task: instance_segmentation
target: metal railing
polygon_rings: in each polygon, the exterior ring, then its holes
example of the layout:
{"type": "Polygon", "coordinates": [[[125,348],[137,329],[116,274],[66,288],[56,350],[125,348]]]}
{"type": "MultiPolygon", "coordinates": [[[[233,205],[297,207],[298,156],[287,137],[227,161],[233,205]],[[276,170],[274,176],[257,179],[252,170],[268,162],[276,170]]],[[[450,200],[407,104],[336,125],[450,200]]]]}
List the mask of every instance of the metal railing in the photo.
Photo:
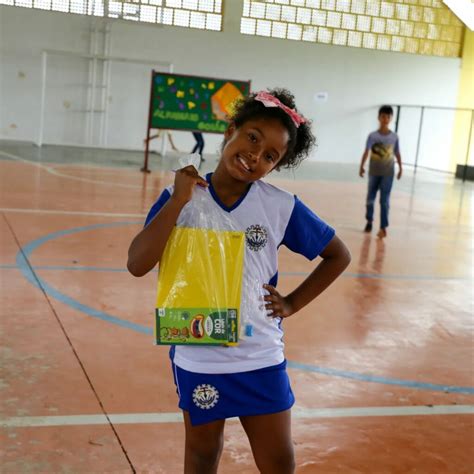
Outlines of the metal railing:
{"type": "Polygon", "coordinates": [[[453,117],[453,120],[457,120],[455,114],[460,113],[470,114],[470,119],[464,121],[468,123],[467,138],[467,142],[465,154],[464,164],[457,162],[455,164],[463,166],[462,180],[465,181],[467,177],[469,158],[471,148],[474,122],[474,109],[465,108],[434,106],[398,104],[394,106],[396,109],[395,130],[398,134],[401,125],[403,122],[403,110],[414,109],[419,110],[418,128],[415,157],[413,163],[407,162],[414,166],[414,172],[416,173],[418,167],[432,169],[439,171],[452,172],[451,170],[442,169],[420,165],[419,161],[423,138],[423,128],[427,111],[444,111],[452,113],[453,117]]]}

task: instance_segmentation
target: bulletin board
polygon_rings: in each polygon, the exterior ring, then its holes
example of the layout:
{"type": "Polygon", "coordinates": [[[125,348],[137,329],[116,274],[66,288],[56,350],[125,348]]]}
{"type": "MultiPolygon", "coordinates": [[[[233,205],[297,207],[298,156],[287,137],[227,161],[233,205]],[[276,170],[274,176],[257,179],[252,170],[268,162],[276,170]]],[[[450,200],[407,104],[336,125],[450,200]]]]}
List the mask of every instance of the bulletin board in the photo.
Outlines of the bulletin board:
{"type": "Polygon", "coordinates": [[[233,108],[237,101],[247,96],[250,92],[250,81],[185,75],[152,71],[150,99],[145,157],[145,162],[142,171],[148,171],[148,146],[151,129],[179,130],[207,133],[224,133],[228,125],[228,117],[233,114],[233,108]]]}

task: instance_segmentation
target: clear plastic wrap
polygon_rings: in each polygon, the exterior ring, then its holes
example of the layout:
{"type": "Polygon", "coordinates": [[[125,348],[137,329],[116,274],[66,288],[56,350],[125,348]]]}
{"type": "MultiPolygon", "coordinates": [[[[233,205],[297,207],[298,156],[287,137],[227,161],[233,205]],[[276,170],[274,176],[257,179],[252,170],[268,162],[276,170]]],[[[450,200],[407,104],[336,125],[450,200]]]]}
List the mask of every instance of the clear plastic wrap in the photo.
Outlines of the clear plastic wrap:
{"type": "MultiPolygon", "coordinates": [[[[157,344],[230,345],[237,345],[241,339],[254,335],[251,315],[257,314],[265,319],[266,315],[263,305],[263,283],[250,276],[245,270],[245,233],[234,221],[231,214],[222,211],[209,194],[208,190],[196,186],[191,201],[183,208],[165,249],[160,263],[157,294],[155,335],[157,344]]],[[[179,162],[181,167],[191,164],[195,166],[199,156],[191,156],[179,162]]]]}

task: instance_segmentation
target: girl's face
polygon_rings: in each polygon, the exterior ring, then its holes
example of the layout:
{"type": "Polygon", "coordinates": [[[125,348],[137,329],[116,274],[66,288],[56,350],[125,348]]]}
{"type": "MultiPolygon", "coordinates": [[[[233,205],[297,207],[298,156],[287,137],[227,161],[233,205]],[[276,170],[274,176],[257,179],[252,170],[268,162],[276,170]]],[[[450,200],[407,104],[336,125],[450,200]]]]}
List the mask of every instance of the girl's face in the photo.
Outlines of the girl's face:
{"type": "Polygon", "coordinates": [[[222,154],[221,163],[230,176],[239,181],[253,182],[267,175],[282,159],[285,155],[288,147],[289,135],[288,131],[279,120],[261,118],[247,121],[238,129],[232,124],[225,133],[225,144],[222,154]]]}

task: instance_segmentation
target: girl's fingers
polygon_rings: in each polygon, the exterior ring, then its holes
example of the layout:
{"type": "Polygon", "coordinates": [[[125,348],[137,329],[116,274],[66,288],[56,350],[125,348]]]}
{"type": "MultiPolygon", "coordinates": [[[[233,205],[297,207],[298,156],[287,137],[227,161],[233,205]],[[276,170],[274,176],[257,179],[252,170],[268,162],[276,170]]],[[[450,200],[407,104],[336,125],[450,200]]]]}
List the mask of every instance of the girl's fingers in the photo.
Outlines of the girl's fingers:
{"type": "Polygon", "coordinates": [[[281,305],[272,303],[268,303],[270,304],[265,305],[265,310],[267,311],[267,315],[275,317],[280,317],[278,316],[282,313],[282,309],[281,305]]]}
{"type": "Polygon", "coordinates": [[[264,296],[264,300],[269,303],[264,305],[268,316],[274,318],[284,318],[283,313],[284,315],[283,306],[283,298],[276,289],[276,288],[268,284],[264,284],[263,287],[271,294],[264,296]],[[269,310],[271,312],[269,315],[269,310]]]}
{"type": "Polygon", "coordinates": [[[183,175],[192,177],[197,176],[195,177],[199,176],[197,170],[191,165],[184,168],[182,168],[176,171],[176,174],[179,175],[183,175]]]}
{"type": "Polygon", "coordinates": [[[208,187],[209,183],[203,178],[199,176],[196,184],[202,187],[208,187]]]}
{"type": "Polygon", "coordinates": [[[199,174],[195,167],[191,165],[181,169],[176,172],[177,175],[180,174],[188,177],[195,180],[195,183],[203,187],[207,187],[208,183],[206,179],[199,175],[199,174]]]}
{"type": "Polygon", "coordinates": [[[275,287],[272,286],[267,284],[264,284],[263,287],[264,288],[271,294],[275,295],[279,295],[279,294],[275,287]]]}
{"type": "Polygon", "coordinates": [[[268,316],[266,317],[273,318],[278,318],[280,317],[278,312],[274,310],[269,310],[266,315],[268,316]]]}
{"type": "Polygon", "coordinates": [[[268,301],[275,302],[279,301],[280,297],[276,295],[268,295],[264,296],[264,301],[268,301]]]}
{"type": "Polygon", "coordinates": [[[270,305],[265,305],[265,310],[267,313],[267,315],[271,315],[275,313],[276,309],[273,305],[274,304],[268,304],[270,305]]]}

